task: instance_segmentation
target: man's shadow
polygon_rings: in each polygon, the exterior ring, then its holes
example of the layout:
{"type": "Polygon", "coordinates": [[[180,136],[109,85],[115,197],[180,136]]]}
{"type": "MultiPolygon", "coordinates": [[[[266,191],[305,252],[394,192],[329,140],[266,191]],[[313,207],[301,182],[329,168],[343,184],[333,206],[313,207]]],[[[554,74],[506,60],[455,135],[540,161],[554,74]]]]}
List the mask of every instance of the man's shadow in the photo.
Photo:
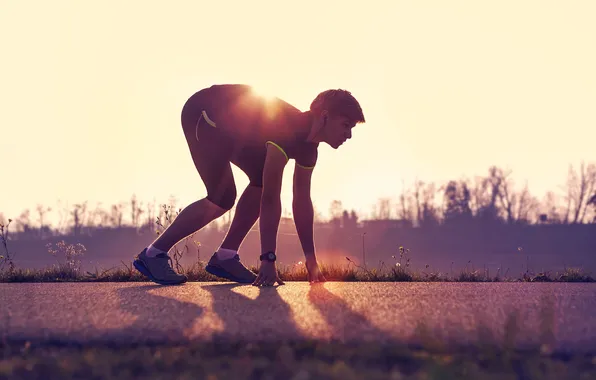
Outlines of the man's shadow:
{"type": "Polygon", "coordinates": [[[332,340],[343,342],[354,341],[365,341],[367,342],[383,340],[389,338],[388,334],[374,326],[365,316],[353,310],[345,300],[325,288],[325,283],[318,283],[310,286],[308,294],[308,298],[310,302],[320,313],[327,323],[332,340]]]}
{"type": "Polygon", "coordinates": [[[257,297],[253,299],[233,291],[234,288],[248,285],[223,283],[225,284],[211,284],[202,286],[203,289],[211,293],[213,301],[212,308],[223,323],[223,330],[215,335],[216,339],[231,340],[269,341],[284,340],[292,340],[300,338],[302,334],[295,324],[290,306],[282,299],[276,287],[253,287],[258,293],[257,297]]]}
{"type": "MultiPolygon", "coordinates": [[[[132,314],[135,318],[134,322],[121,328],[113,330],[107,330],[101,335],[111,342],[128,343],[177,343],[190,341],[185,332],[203,312],[203,308],[195,303],[172,298],[165,296],[151,294],[152,290],[165,287],[161,285],[143,285],[141,286],[129,286],[118,289],[117,294],[120,300],[119,305],[119,310],[132,314]]],[[[171,287],[173,288],[184,289],[181,287],[171,287]]]]}
{"type": "MultiPolygon", "coordinates": [[[[297,326],[293,318],[309,318],[308,310],[304,315],[294,315],[288,303],[281,298],[276,288],[257,288],[259,293],[255,300],[231,290],[242,285],[238,284],[217,284],[202,286],[213,295],[213,310],[219,317],[224,325],[223,333],[219,334],[222,338],[269,340],[310,340],[297,326]],[[229,335],[226,331],[234,332],[229,335]]],[[[363,315],[352,310],[345,300],[326,289],[323,284],[313,284],[305,295],[313,307],[317,309],[326,322],[332,340],[343,342],[353,340],[378,341],[388,337],[387,333],[377,328],[363,315]]]]}
{"type": "MultiPolygon", "coordinates": [[[[234,288],[248,285],[229,283],[213,283],[200,287],[211,294],[213,311],[223,323],[222,330],[214,333],[213,339],[255,341],[290,341],[308,339],[295,323],[294,318],[308,317],[308,313],[294,316],[288,303],[283,300],[275,287],[255,287],[258,294],[254,299],[233,291],[234,288]]],[[[187,332],[204,312],[203,308],[195,303],[150,293],[155,289],[162,288],[162,285],[125,286],[117,290],[120,299],[119,310],[132,314],[136,318],[132,324],[113,330],[108,329],[102,332],[102,338],[127,343],[146,342],[163,343],[177,343],[191,341],[187,332]]],[[[386,333],[374,327],[365,316],[352,310],[346,301],[326,289],[323,284],[313,284],[305,296],[326,321],[332,340],[341,341],[360,340],[371,341],[386,337],[386,333]]],[[[185,287],[173,287],[181,290],[185,287]]]]}

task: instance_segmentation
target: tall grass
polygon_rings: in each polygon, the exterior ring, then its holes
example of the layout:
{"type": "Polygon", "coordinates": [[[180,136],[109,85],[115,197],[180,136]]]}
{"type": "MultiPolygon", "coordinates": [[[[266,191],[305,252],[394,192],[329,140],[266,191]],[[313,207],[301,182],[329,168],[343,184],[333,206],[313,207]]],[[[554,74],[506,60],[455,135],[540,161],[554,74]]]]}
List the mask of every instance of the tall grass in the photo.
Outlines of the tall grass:
{"type": "MultiPolygon", "coordinates": [[[[486,269],[480,271],[473,268],[471,261],[458,273],[453,273],[452,267],[449,274],[432,270],[428,264],[421,270],[412,270],[410,263],[410,249],[399,246],[397,255],[390,256],[393,262],[389,265],[380,260],[378,267],[361,266],[347,256],[345,265],[319,263],[321,271],[328,281],[414,282],[592,282],[596,280],[578,268],[567,268],[561,273],[552,273],[546,272],[534,273],[529,270],[529,261],[525,272],[516,278],[507,277],[508,269],[502,277],[500,268],[492,278],[486,269]]],[[[86,248],[81,244],[71,244],[61,241],[53,245],[47,244],[48,251],[58,262],[54,265],[41,269],[17,268],[14,262],[14,253],[9,250],[8,239],[10,220],[7,226],[0,224],[0,242],[5,253],[0,254],[0,282],[58,282],[62,281],[77,282],[114,282],[147,281],[148,279],[135,270],[133,266],[122,261],[122,265],[106,269],[96,267],[94,271],[82,272],[80,258],[86,253],[86,248]]],[[[176,270],[186,275],[190,281],[208,282],[213,281],[227,281],[212,275],[205,271],[206,262],[200,258],[200,242],[193,240],[194,234],[184,239],[184,249],[179,249],[176,245],[170,252],[176,270]],[[192,245],[196,246],[197,256],[193,264],[185,267],[181,263],[182,258],[191,252],[192,245]]],[[[278,264],[278,271],[281,279],[285,281],[308,281],[308,274],[303,261],[290,264],[278,264]]],[[[174,216],[170,206],[163,205],[164,211],[164,220],[157,219],[156,224],[164,231],[169,226],[181,210],[177,211],[174,216]]],[[[258,268],[254,265],[249,267],[253,272],[258,273],[258,268]]],[[[155,235],[159,235],[162,231],[157,230],[155,235]]]]}

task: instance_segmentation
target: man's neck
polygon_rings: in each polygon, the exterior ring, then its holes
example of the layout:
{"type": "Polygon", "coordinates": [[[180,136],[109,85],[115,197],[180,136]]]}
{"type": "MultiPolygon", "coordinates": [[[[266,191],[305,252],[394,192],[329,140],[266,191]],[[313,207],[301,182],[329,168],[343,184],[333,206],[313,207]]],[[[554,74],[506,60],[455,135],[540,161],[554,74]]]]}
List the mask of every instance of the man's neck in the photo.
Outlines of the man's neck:
{"type": "Polygon", "coordinates": [[[314,118],[310,110],[303,113],[304,121],[307,125],[306,130],[308,130],[308,133],[306,139],[307,142],[315,143],[319,142],[318,139],[319,130],[318,129],[316,130],[314,126],[314,118]]]}

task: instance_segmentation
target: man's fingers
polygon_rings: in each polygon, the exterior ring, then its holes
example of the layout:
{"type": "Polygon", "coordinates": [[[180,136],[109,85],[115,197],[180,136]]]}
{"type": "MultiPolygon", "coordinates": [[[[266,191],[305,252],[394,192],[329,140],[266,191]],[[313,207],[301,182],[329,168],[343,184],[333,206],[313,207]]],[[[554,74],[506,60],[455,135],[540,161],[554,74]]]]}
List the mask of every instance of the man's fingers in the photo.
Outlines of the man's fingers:
{"type": "Polygon", "coordinates": [[[276,281],[277,281],[279,285],[283,285],[286,283],[284,282],[280,279],[279,274],[276,279],[276,281]]]}
{"type": "Polygon", "coordinates": [[[262,276],[260,273],[255,280],[252,285],[257,286],[259,286],[262,280],[262,276]]]}

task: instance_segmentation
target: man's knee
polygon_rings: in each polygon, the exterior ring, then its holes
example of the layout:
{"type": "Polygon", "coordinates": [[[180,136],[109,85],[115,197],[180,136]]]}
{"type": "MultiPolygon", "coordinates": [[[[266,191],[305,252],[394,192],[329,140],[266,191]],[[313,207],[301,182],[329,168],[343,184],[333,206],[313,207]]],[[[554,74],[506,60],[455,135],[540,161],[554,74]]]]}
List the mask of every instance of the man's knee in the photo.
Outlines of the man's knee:
{"type": "Polygon", "coordinates": [[[256,188],[261,188],[262,190],[263,185],[261,176],[253,176],[249,178],[249,186],[256,188]]]}
{"type": "Polygon", "coordinates": [[[225,189],[223,192],[215,194],[208,194],[207,199],[214,204],[221,208],[225,210],[229,210],[235,205],[237,195],[235,187],[232,186],[225,189]]]}

